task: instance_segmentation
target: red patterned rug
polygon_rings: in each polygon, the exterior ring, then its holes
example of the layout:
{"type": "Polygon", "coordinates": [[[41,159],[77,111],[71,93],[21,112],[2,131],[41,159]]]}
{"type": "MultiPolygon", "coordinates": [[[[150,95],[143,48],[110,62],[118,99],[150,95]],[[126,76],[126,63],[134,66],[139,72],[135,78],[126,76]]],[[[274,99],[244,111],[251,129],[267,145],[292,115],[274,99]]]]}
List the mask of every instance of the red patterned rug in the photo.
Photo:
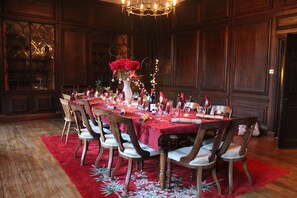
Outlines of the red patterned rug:
{"type": "MultiPolygon", "coordinates": [[[[67,145],[60,140],[60,136],[46,136],[40,137],[47,148],[60,164],[82,196],[87,198],[96,197],[124,197],[124,184],[127,168],[125,159],[121,167],[118,171],[115,180],[110,180],[106,174],[106,170],[108,155],[108,150],[105,150],[103,157],[100,161],[98,169],[92,166],[97,156],[98,150],[98,143],[91,141],[86,157],[84,167],[80,166],[80,156],[83,148],[79,148],[78,157],[74,160],[74,151],[77,144],[77,134],[70,134],[67,145]]],[[[165,190],[160,190],[158,182],[159,167],[158,166],[158,159],[145,161],[143,171],[138,171],[133,168],[130,184],[130,188],[129,197],[195,197],[196,193],[196,181],[190,182],[190,173],[189,169],[177,166],[173,166],[173,174],[171,187],[165,190]]],[[[259,161],[248,158],[247,165],[253,181],[253,186],[249,187],[248,182],[242,167],[242,163],[234,163],[234,192],[232,195],[228,194],[228,179],[227,168],[223,166],[217,170],[217,175],[222,188],[222,197],[234,197],[256,189],[288,173],[288,171],[280,168],[263,163],[259,161]]],[[[204,171],[203,190],[204,197],[218,197],[216,187],[212,182],[210,171],[204,171]]],[[[117,163],[117,157],[115,157],[114,163],[117,163]]]]}

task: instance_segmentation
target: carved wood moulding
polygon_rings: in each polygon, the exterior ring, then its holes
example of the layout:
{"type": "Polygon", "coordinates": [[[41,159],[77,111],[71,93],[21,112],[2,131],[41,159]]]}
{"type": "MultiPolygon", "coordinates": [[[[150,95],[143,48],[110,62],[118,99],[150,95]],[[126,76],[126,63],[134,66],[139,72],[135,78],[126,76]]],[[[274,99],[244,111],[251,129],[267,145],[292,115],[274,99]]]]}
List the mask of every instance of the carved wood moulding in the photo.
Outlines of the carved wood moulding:
{"type": "Polygon", "coordinates": [[[49,19],[55,19],[55,11],[56,13],[55,6],[55,0],[21,0],[23,1],[17,0],[5,0],[3,3],[3,12],[6,14],[18,15],[29,16],[37,16],[49,19]]]}
{"type": "Polygon", "coordinates": [[[258,15],[259,14],[262,12],[265,12],[273,9],[273,0],[251,0],[247,1],[245,0],[234,0],[233,3],[233,16],[239,16],[243,15],[252,14],[253,13],[258,15]]]}

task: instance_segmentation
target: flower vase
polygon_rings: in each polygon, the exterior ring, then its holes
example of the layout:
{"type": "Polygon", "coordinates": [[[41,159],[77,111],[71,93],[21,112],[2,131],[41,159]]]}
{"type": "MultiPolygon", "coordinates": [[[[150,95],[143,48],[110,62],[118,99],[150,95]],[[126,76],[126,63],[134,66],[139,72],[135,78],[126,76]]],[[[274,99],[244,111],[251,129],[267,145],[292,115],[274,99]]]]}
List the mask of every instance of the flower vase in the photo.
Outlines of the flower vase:
{"type": "Polygon", "coordinates": [[[132,90],[131,87],[131,83],[130,85],[131,81],[129,80],[125,80],[123,81],[124,85],[123,89],[125,96],[125,101],[129,103],[131,103],[133,96],[132,90]]]}

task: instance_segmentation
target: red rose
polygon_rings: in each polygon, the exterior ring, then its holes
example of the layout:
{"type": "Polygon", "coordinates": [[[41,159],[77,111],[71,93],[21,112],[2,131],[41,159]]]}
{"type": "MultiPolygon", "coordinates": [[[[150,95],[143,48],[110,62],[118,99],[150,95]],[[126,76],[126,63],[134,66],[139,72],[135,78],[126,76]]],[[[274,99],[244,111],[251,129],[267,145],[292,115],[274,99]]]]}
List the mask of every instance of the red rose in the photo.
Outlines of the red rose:
{"type": "Polygon", "coordinates": [[[125,63],[124,59],[121,59],[113,61],[110,65],[111,70],[115,72],[116,71],[120,70],[124,70],[125,68],[124,63],[125,63]]]}
{"type": "Polygon", "coordinates": [[[125,66],[125,70],[129,70],[129,71],[133,70],[137,70],[140,68],[140,64],[139,61],[137,61],[127,60],[124,65],[125,66]]]}

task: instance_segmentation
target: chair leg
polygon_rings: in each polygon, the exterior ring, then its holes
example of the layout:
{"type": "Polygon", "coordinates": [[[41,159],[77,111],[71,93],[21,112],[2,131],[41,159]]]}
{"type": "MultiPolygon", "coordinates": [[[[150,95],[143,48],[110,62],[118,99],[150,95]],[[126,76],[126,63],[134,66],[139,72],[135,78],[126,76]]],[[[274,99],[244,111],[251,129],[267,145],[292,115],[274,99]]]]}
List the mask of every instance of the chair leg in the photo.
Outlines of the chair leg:
{"type": "Polygon", "coordinates": [[[243,168],[248,179],[249,185],[250,186],[252,186],[253,185],[252,180],[247,168],[246,160],[245,159],[241,162],[243,163],[243,168]]]}
{"type": "Polygon", "coordinates": [[[233,188],[233,162],[232,158],[229,162],[228,172],[229,184],[229,194],[232,194],[233,188]]]}
{"type": "Polygon", "coordinates": [[[168,159],[167,162],[167,177],[166,175],[167,179],[168,187],[170,188],[171,181],[172,169],[172,164],[170,159],[168,159]]]}
{"type": "Polygon", "coordinates": [[[120,166],[122,161],[122,157],[119,156],[118,159],[118,161],[116,165],[111,174],[111,178],[113,179],[116,171],[117,171],[120,166]]]}
{"type": "Polygon", "coordinates": [[[78,139],[78,143],[75,150],[74,154],[74,158],[76,158],[77,154],[78,151],[81,145],[82,141],[81,139],[78,139]]]}
{"type": "Polygon", "coordinates": [[[194,178],[195,169],[191,169],[190,172],[190,181],[192,182],[194,178]]]}
{"type": "Polygon", "coordinates": [[[67,132],[66,133],[66,138],[65,143],[66,145],[68,141],[68,137],[70,128],[71,122],[67,122],[68,124],[67,132]]]}
{"type": "Polygon", "coordinates": [[[133,165],[133,161],[130,157],[128,160],[128,168],[126,177],[125,182],[125,192],[128,193],[129,186],[132,170],[133,165]]]}
{"type": "Polygon", "coordinates": [[[108,169],[108,177],[111,177],[111,168],[113,160],[114,150],[111,146],[109,149],[109,154],[108,167],[107,171],[108,169]]]}
{"type": "Polygon", "coordinates": [[[136,170],[143,170],[144,165],[144,161],[142,159],[141,161],[137,161],[136,164],[136,170]]]}
{"type": "Polygon", "coordinates": [[[218,181],[216,173],[216,168],[215,167],[211,170],[213,179],[217,187],[218,193],[218,195],[221,195],[221,187],[218,181]]]}
{"type": "Polygon", "coordinates": [[[98,167],[99,160],[100,160],[104,152],[104,149],[101,145],[99,152],[99,153],[95,161],[95,167],[98,167]]]}
{"type": "Polygon", "coordinates": [[[84,164],[84,162],[87,150],[88,150],[89,141],[85,139],[84,140],[84,145],[83,152],[81,158],[81,166],[85,165],[84,164]]]}
{"type": "Polygon", "coordinates": [[[61,137],[61,141],[63,138],[66,127],[67,121],[65,121],[64,124],[61,137]]]}
{"type": "Polygon", "coordinates": [[[202,188],[202,171],[203,171],[202,167],[199,167],[197,171],[197,193],[196,197],[199,198],[202,196],[202,192],[201,194],[202,188]]]}

